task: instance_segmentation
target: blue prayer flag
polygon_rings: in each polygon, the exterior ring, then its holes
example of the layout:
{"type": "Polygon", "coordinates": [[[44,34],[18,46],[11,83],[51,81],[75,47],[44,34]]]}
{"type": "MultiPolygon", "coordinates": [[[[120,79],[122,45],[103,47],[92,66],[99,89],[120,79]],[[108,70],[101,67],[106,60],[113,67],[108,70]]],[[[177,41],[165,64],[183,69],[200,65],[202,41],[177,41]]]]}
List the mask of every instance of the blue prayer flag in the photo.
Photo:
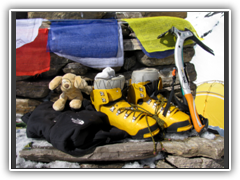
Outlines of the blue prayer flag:
{"type": "Polygon", "coordinates": [[[50,52],[59,53],[72,56],[79,57],[103,58],[116,57],[118,50],[118,25],[117,20],[111,19],[93,19],[91,20],[50,20],[51,22],[48,39],[48,49],[50,52]]]}

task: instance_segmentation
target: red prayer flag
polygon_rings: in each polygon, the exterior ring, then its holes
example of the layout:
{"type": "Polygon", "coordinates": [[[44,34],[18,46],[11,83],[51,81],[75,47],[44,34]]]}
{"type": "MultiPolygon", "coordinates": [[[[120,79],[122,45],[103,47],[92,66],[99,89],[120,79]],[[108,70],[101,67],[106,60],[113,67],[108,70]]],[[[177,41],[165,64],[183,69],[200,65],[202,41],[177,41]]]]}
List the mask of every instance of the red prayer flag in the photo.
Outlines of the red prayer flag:
{"type": "Polygon", "coordinates": [[[38,74],[40,74],[49,70],[50,68],[50,52],[47,51],[48,30],[47,28],[43,29],[39,29],[38,34],[38,35],[33,42],[26,44],[21,47],[16,49],[16,76],[32,76],[38,74]]]}

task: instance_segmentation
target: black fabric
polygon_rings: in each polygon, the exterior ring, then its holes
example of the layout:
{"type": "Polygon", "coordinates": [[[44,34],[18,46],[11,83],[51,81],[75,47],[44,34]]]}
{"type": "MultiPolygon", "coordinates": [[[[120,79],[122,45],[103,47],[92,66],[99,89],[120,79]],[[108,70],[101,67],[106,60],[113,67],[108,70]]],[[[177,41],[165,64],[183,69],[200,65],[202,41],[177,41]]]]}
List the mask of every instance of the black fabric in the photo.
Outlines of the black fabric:
{"type": "Polygon", "coordinates": [[[95,111],[90,101],[83,101],[82,109],[78,110],[71,110],[67,103],[65,109],[61,112],[56,111],[52,108],[53,102],[45,102],[40,105],[33,111],[24,115],[22,119],[27,125],[26,133],[28,138],[44,138],[56,148],[71,155],[76,156],[81,156],[93,150],[96,146],[105,144],[112,141],[119,140],[123,139],[129,136],[126,132],[118,129],[113,128],[109,123],[107,115],[103,113],[95,111]]]}

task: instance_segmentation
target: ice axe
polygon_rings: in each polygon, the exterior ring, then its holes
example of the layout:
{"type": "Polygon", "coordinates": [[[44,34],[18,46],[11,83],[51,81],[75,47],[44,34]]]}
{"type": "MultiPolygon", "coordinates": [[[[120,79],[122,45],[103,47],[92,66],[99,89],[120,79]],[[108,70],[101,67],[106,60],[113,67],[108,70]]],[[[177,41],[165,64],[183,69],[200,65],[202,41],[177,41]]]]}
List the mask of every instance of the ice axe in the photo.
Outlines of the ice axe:
{"type": "Polygon", "coordinates": [[[158,39],[163,37],[168,33],[172,34],[176,37],[175,52],[174,50],[175,65],[176,65],[182,92],[187,101],[188,106],[193,125],[196,131],[200,134],[201,134],[207,130],[207,126],[208,122],[205,121],[205,122],[201,120],[198,114],[196,108],[194,100],[192,95],[187,77],[185,73],[183,61],[183,55],[182,57],[183,47],[184,41],[190,39],[197,43],[199,45],[205,50],[213,55],[214,55],[213,50],[208,47],[204,44],[195,36],[193,32],[186,28],[185,29],[184,31],[178,30],[174,25],[171,29],[158,36],[158,39]]]}

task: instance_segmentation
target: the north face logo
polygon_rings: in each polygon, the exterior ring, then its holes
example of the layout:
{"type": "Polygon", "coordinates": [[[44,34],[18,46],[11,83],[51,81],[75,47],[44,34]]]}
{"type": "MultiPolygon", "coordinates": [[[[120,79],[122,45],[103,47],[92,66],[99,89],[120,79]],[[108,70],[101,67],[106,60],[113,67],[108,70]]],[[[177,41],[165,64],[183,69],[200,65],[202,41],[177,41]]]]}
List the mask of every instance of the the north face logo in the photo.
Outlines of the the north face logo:
{"type": "Polygon", "coordinates": [[[83,125],[84,123],[84,121],[80,119],[76,118],[78,119],[71,118],[72,122],[76,124],[83,125]]]}

